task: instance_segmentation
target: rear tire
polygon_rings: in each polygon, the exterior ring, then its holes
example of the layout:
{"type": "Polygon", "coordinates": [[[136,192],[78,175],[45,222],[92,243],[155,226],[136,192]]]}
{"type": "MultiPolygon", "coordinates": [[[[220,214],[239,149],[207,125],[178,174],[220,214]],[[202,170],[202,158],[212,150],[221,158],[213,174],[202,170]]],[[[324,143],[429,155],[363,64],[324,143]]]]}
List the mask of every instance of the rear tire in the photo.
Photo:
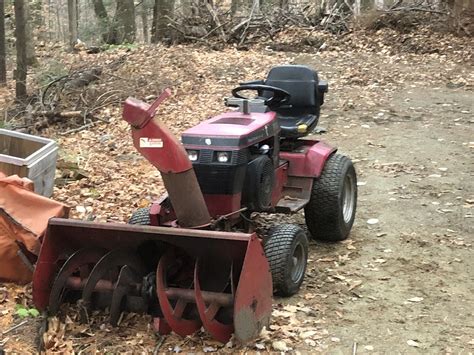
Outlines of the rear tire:
{"type": "Polygon", "coordinates": [[[357,199],[357,179],[355,170],[351,160],[347,157],[339,154],[334,154],[327,160],[322,173],[320,177],[314,180],[310,201],[305,208],[305,221],[313,239],[333,242],[343,240],[347,238],[352,227],[355,218],[357,199]]]}
{"type": "Polygon", "coordinates": [[[308,257],[308,240],[306,234],[299,226],[291,224],[283,224],[269,229],[268,237],[264,244],[264,251],[270,265],[272,275],[274,294],[281,296],[290,296],[297,293],[304,279],[308,257]]]}
{"type": "Polygon", "coordinates": [[[150,208],[140,208],[133,212],[133,213],[128,222],[128,224],[145,225],[151,225],[150,214],[150,208]]]}

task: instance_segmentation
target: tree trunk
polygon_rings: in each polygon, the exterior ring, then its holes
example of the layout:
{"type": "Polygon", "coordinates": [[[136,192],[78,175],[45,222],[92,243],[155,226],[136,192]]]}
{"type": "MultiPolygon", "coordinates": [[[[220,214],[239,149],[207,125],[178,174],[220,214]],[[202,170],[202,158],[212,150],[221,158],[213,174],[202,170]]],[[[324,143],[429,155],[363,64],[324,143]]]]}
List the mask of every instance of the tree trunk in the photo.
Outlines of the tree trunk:
{"type": "Polygon", "coordinates": [[[27,65],[36,65],[37,63],[36,55],[35,50],[35,42],[32,29],[33,21],[30,21],[31,17],[31,13],[30,8],[28,1],[24,2],[24,11],[26,22],[26,28],[25,26],[26,34],[26,45],[27,61],[27,65]]]}
{"type": "Polygon", "coordinates": [[[58,41],[62,41],[63,39],[62,30],[62,26],[60,10],[60,6],[57,2],[56,4],[56,11],[57,29],[56,34],[57,34],[56,38],[58,41]]]}
{"type": "Polygon", "coordinates": [[[68,0],[68,14],[69,36],[69,42],[71,49],[73,49],[77,42],[78,38],[78,21],[77,4],[77,0],[68,0]]]}
{"type": "Polygon", "coordinates": [[[117,33],[117,43],[133,43],[135,39],[136,28],[135,17],[135,8],[133,0],[117,0],[117,5],[115,19],[114,23],[115,29],[117,33]]]}
{"type": "Polygon", "coordinates": [[[92,0],[93,2],[94,10],[97,20],[98,18],[101,35],[103,42],[112,44],[115,43],[115,34],[111,32],[110,24],[108,15],[106,9],[102,0],[92,0]]]}
{"type": "Polygon", "coordinates": [[[103,21],[108,22],[108,15],[105,7],[102,0],[93,0],[94,11],[98,19],[103,21]]]}
{"type": "Polygon", "coordinates": [[[153,12],[152,39],[151,37],[152,43],[157,43],[162,40],[165,39],[167,34],[171,32],[168,26],[170,22],[166,16],[172,16],[173,11],[174,7],[174,0],[155,0],[153,12]]]}
{"type": "Polygon", "coordinates": [[[16,83],[16,97],[19,101],[27,97],[26,83],[27,71],[27,61],[26,38],[26,18],[25,13],[24,0],[14,0],[15,14],[15,21],[16,27],[15,31],[16,39],[17,67],[15,75],[16,83]]]}
{"type": "Polygon", "coordinates": [[[142,26],[144,43],[149,43],[149,37],[148,18],[148,7],[146,3],[146,1],[143,1],[141,5],[141,13],[142,26]]]}
{"type": "Polygon", "coordinates": [[[6,54],[5,33],[5,22],[4,20],[5,16],[4,5],[4,0],[0,0],[0,86],[4,86],[6,83],[6,54]]]}

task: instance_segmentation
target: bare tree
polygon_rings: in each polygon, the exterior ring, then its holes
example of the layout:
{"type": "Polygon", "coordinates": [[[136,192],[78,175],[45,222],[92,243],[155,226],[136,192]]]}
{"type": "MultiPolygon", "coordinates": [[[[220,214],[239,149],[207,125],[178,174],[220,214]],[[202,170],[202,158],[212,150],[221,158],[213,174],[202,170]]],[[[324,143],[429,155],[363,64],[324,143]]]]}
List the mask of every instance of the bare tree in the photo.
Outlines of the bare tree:
{"type": "Polygon", "coordinates": [[[116,28],[117,36],[118,43],[133,43],[135,39],[136,28],[135,17],[135,8],[133,0],[117,0],[117,3],[114,27],[116,28]]]}
{"type": "Polygon", "coordinates": [[[68,13],[69,35],[69,40],[71,48],[72,49],[74,49],[75,44],[77,43],[78,35],[78,17],[77,4],[77,0],[68,0],[68,13]]]}
{"type": "Polygon", "coordinates": [[[19,101],[27,97],[26,83],[27,71],[27,61],[26,38],[26,27],[25,4],[24,0],[14,0],[15,20],[15,28],[16,43],[17,63],[17,67],[15,75],[16,83],[16,97],[19,101]]]}
{"type": "Polygon", "coordinates": [[[98,20],[101,31],[102,38],[105,43],[115,43],[115,34],[111,33],[110,23],[107,11],[102,0],[92,0],[95,14],[98,20]]]}
{"type": "Polygon", "coordinates": [[[5,22],[4,20],[5,16],[4,5],[4,0],[0,0],[0,86],[2,86],[6,84],[6,54],[5,33],[5,22]]]}
{"type": "Polygon", "coordinates": [[[148,17],[148,10],[149,10],[148,6],[147,1],[143,1],[141,5],[140,14],[142,22],[142,26],[143,36],[144,42],[147,43],[149,42],[149,36],[148,17]]]}
{"type": "Polygon", "coordinates": [[[169,31],[168,24],[170,23],[169,18],[172,15],[174,7],[174,0],[155,0],[153,11],[153,16],[152,35],[151,42],[156,43],[164,39],[169,31]]]}
{"type": "Polygon", "coordinates": [[[33,25],[33,21],[29,21],[32,17],[31,16],[30,6],[27,0],[24,4],[24,11],[26,22],[25,21],[26,31],[26,38],[25,36],[26,44],[26,51],[27,55],[26,59],[27,65],[35,65],[37,62],[35,48],[35,44],[32,25],[33,25]]]}
{"type": "Polygon", "coordinates": [[[93,0],[94,10],[96,16],[99,21],[102,33],[103,42],[110,44],[131,43],[134,41],[136,32],[135,17],[135,8],[133,0],[116,0],[116,9],[115,16],[111,19],[108,14],[105,6],[103,0],[93,0]]]}

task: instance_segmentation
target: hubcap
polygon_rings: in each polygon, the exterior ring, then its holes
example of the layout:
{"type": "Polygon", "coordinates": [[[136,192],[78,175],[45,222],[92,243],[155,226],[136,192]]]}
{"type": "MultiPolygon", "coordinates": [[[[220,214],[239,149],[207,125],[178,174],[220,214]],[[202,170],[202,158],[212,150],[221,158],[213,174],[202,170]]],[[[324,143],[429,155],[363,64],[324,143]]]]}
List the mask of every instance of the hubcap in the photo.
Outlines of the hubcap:
{"type": "Polygon", "coordinates": [[[298,283],[302,276],[303,276],[305,265],[305,258],[304,249],[300,242],[298,243],[293,253],[292,258],[291,278],[294,283],[298,283]]]}
{"type": "Polygon", "coordinates": [[[352,218],[354,209],[355,199],[355,191],[354,184],[355,186],[354,180],[352,175],[346,174],[344,181],[342,194],[343,212],[343,219],[346,224],[350,222],[352,218]]]}

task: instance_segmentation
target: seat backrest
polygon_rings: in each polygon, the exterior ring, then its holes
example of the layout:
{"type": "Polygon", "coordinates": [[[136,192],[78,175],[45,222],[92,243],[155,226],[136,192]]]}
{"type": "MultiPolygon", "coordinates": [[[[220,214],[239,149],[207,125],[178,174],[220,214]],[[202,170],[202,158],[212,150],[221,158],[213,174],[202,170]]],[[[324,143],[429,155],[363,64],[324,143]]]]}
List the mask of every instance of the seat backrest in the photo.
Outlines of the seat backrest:
{"type": "MultiPolygon", "coordinates": [[[[265,82],[266,85],[277,87],[287,91],[292,96],[288,104],[295,108],[300,107],[314,107],[315,109],[319,108],[319,101],[317,97],[318,79],[317,72],[306,66],[298,65],[283,65],[272,68],[269,73],[265,82]]],[[[263,92],[263,96],[268,97],[272,94],[263,92]]]]}

